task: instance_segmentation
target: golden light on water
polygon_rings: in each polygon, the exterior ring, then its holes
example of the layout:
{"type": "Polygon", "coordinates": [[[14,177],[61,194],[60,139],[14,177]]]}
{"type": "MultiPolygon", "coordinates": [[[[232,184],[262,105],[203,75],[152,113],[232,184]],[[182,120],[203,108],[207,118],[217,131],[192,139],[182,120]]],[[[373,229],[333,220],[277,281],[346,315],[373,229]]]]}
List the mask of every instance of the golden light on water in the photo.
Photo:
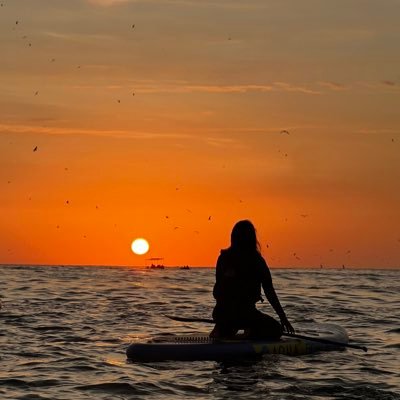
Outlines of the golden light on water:
{"type": "Polygon", "coordinates": [[[134,240],[131,245],[131,248],[134,253],[138,255],[142,255],[147,253],[149,249],[149,245],[148,241],[142,238],[138,238],[134,240]]]}

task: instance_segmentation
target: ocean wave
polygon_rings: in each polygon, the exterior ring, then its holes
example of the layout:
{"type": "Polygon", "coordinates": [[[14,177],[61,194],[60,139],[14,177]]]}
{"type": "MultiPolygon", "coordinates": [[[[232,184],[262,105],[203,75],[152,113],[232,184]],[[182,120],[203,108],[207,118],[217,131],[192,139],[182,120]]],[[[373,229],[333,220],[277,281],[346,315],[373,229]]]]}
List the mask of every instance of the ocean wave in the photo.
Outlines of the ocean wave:
{"type": "Polygon", "coordinates": [[[388,344],[383,346],[384,348],[395,349],[400,349],[400,343],[390,343],[392,344],[388,344]]]}
{"type": "Polygon", "coordinates": [[[138,383],[116,382],[106,382],[104,383],[83,385],[75,386],[75,389],[84,391],[97,392],[101,392],[114,395],[126,395],[133,396],[148,395],[152,393],[152,392],[160,394],[161,393],[165,395],[173,394],[173,390],[168,390],[156,384],[145,382],[138,383]]]}
{"type": "Polygon", "coordinates": [[[4,378],[6,379],[0,379],[0,385],[5,385],[13,387],[22,388],[48,387],[55,386],[59,386],[61,382],[59,380],[53,379],[45,379],[35,380],[29,381],[21,379],[9,378],[10,379],[4,378]]]}
{"type": "Polygon", "coordinates": [[[397,393],[374,386],[366,384],[362,384],[356,383],[349,385],[343,380],[335,379],[331,383],[327,384],[323,382],[316,384],[305,383],[291,386],[287,386],[278,390],[278,392],[296,395],[296,399],[300,398],[301,395],[305,396],[304,399],[310,399],[315,397],[320,398],[332,398],[343,400],[399,400],[399,396],[397,393]]]}
{"type": "Polygon", "coordinates": [[[395,327],[397,328],[392,328],[385,331],[387,333],[400,333],[400,327],[395,327]]]}

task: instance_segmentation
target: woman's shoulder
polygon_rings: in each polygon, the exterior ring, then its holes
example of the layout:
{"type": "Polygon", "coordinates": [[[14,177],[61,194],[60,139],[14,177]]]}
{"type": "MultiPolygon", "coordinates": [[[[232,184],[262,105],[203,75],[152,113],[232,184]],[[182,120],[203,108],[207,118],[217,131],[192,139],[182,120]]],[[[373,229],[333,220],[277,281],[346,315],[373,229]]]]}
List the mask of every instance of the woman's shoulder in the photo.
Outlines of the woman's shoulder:
{"type": "Polygon", "coordinates": [[[256,255],[257,259],[260,261],[265,263],[266,262],[265,259],[262,254],[258,251],[257,250],[256,255]]]}
{"type": "Polygon", "coordinates": [[[262,255],[261,253],[257,252],[257,254],[255,256],[256,261],[259,266],[263,268],[268,268],[268,266],[265,259],[262,255]]]}
{"type": "Polygon", "coordinates": [[[224,248],[226,249],[221,249],[220,252],[219,258],[226,258],[230,256],[232,252],[230,248],[224,248]]]}
{"type": "Polygon", "coordinates": [[[229,263],[229,264],[235,259],[235,255],[233,250],[230,248],[224,248],[226,249],[221,249],[220,252],[218,259],[219,262],[222,263],[229,263]]]}

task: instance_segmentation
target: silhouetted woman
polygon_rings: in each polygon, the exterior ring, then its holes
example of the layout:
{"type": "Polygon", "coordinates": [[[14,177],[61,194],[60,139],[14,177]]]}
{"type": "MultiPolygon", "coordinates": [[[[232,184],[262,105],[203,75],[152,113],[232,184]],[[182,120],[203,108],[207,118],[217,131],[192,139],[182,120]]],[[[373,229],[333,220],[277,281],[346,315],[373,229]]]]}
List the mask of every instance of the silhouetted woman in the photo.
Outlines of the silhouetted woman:
{"type": "Polygon", "coordinates": [[[232,337],[240,330],[244,330],[247,337],[252,338],[259,338],[276,339],[280,338],[284,330],[294,334],[294,329],[288,320],[276,294],[269,269],[260,252],[255,229],[252,223],[245,219],[235,224],[231,234],[231,246],[227,249],[222,250],[217,262],[216,271],[216,280],[213,292],[216,303],[213,313],[213,319],[216,324],[210,336],[215,338],[224,337],[232,337]],[[265,295],[280,319],[280,323],[273,318],[259,311],[256,307],[256,303],[261,300],[261,287],[263,288],[265,295]]]}

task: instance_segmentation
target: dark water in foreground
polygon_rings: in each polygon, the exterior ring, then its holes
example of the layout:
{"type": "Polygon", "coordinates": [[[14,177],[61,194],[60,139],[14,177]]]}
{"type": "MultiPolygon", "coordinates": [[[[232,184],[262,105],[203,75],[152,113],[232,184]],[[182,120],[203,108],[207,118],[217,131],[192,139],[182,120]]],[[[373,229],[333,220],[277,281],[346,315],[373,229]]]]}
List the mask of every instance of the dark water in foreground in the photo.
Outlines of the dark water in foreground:
{"type": "MultiPolygon", "coordinates": [[[[215,362],[173,362],[138,364],[126,363],[125,351],[130,342],[149,335],[167,332],[179,333],[208,332],[210,327],[201,324],[175,322],[164,318],[163,314],[209,317],[213,304],[211,293],[214,276],[214,269],[180,269],[150,270],[98,267],[0,267],[0,294],[3,304],[0,314],[0,399],[191,399],[400,399],[400,270],[272,270],[275,286],[292,324],[309,321],[338,323],[346,328],[352,341],[368,345],[369,353],[353,350],[323,353],[299,357],[269,356],[258,362],[246,362],[228,365],[215,362]]],[[[259,307],[268,312],[271,308],[265,303],[259,307]]]]}

